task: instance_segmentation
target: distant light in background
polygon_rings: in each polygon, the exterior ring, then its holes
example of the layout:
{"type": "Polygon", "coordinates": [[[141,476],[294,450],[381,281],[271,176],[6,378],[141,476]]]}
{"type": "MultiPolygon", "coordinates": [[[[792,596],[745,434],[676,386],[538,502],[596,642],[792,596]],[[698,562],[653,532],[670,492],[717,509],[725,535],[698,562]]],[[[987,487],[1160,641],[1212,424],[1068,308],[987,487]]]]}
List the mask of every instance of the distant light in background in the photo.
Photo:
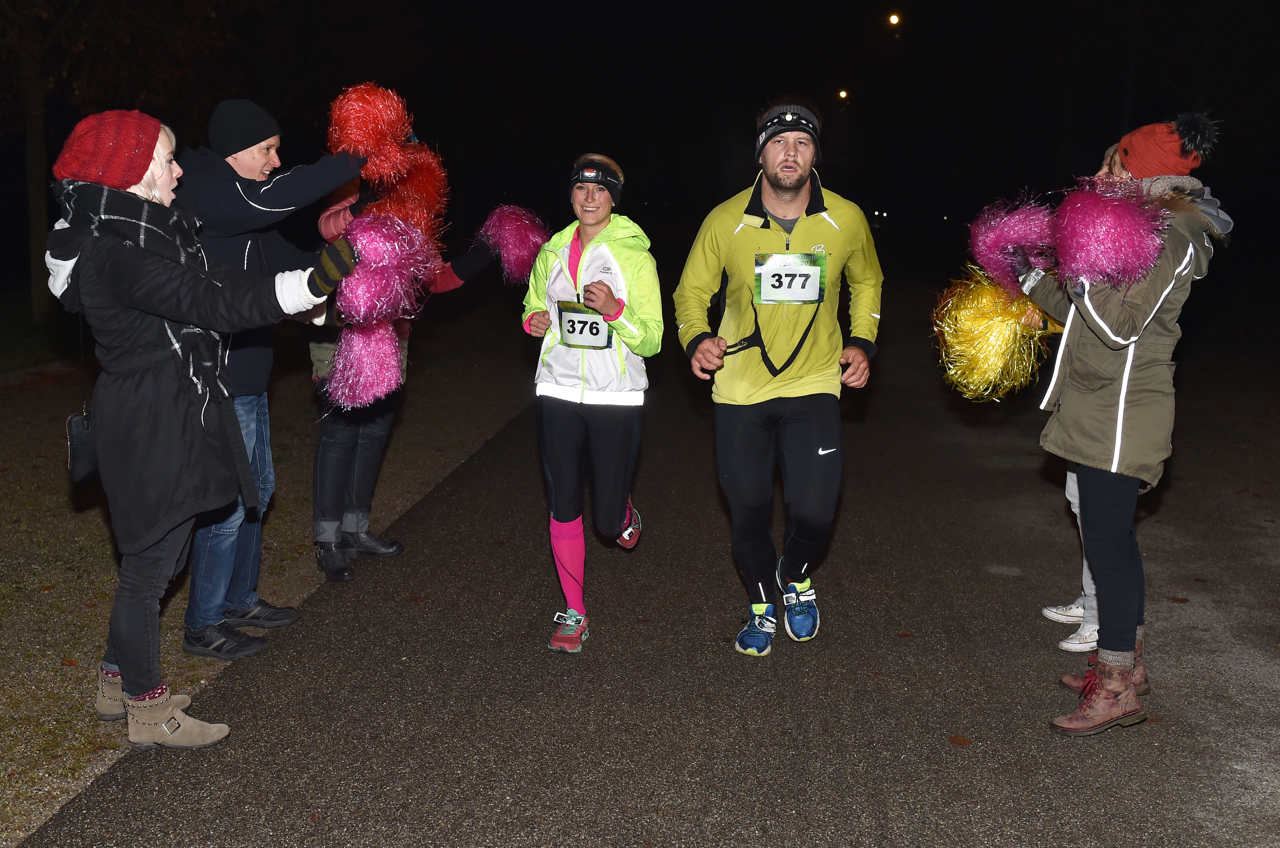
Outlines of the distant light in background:
{"type": "Polygon", "coordinates": [[[845,90],[841,90],[838,96],[842,99],[843,99],[847,98],[847,91],[845,90]]]}
{"type": "Polygon", "coordinates": [[[889,21],[891,25],[896,25],[900,22],[900,18],[897,14],[893,14],[889,16],[889,21]]]}

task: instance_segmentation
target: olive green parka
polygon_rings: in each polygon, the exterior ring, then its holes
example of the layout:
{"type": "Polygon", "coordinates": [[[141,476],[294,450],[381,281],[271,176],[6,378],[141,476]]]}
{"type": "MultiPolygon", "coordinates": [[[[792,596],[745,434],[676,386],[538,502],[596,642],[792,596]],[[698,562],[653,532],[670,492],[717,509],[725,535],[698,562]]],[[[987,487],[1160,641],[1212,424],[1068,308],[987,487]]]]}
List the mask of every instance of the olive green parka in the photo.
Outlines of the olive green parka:
{"type": "Polygon", "coordinates": [[[1031,286],[1031,278],[1023,279],[1029,295],[1044,311],[1064,325],[1064,333],[1041,408],[1052,414],[1041,436],[1041,447],[1055,455],[1091,467],[1141,479],[1146,490],[1159,483],[1165,459],[1170,455],[1175,406],[1173,350],[1182,333],[1177,321],[1195,280],[1205,277],[1213,250],[1210,224],[1194,205],[1175,193],[1162,198],[1167,224],[1161,235],[1165,246],[1154,268],[1142,279],[1129,287],[1083,282],[1065,288],[1053,273],[1046,274],[1031,286]]]}

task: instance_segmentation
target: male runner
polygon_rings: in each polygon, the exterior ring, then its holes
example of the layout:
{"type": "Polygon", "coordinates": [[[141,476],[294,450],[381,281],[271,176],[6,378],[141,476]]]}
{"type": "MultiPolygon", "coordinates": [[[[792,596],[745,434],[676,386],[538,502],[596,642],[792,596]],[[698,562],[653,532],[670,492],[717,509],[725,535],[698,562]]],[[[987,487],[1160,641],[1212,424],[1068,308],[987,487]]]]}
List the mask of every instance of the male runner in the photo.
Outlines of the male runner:
{"type": "Polygon", "coordinates": [[[787,97],[773,100],[758,117],[755,153],[762,169],[754,185],[714,209],[705,220],[691,250],[674,298],[679,338],[699,379],[715,379],[712,389],[717,460],[721,486],[731,506],[733,552],[747,589],[752,611],[736,641],[737,651],[754,656],[768,655],[776,628],[776,586],[782,590],[787,634],[795,641],[808,641],[818,633],[819,617],[810,572],[829,538],[841,481],[840,387],[862,388],[869,378],[869,358],[874,355],[883,278],[865,216],[856,205],[823,188],[813,166],[819,158],[820,115],[805,98],[787,97]],[[770,528],[775,463],[781,464],[788,519],[782,556],[778,558],[770,528]],[[850,334],[842,340],[837,314],[842,274],[850,290],[850,334]],[[723,314],[716,334],[709,327],[707,310],[716,292],[723,291],[723,314]]]}

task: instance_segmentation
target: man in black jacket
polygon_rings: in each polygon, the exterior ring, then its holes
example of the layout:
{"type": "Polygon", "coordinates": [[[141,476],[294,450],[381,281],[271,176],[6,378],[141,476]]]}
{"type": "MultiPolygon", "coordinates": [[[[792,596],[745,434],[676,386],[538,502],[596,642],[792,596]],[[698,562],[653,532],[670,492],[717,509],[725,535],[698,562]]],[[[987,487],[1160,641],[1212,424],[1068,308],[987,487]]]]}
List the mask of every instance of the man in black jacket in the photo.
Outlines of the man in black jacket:
{"type": "MultiPolygon", "coordinates": [[[[289,214],[318,200],[358,176],[363,161],[346,154],[323,156],[315,163],[279,173],[280,128],[272,116],[249,100],[228,100],[217,106],[209,122],[210,147],[183,151],[178,160],[184,172],[177,194],[201,218],[200,244],[210,259],[262,275],[313,266],[316,257],[291,244],[274,229],[289,214]]],[[[234,335],[230,341],[224,377],[231,392],[258,493],[258,508],[245,510],[243,497],[228,508],[202,515],[197,522],[191,561],[192,570],[183,651],[228,660],[257,653],[267,642],[234,629],[239,626],[280,627],[297,619],[297,609],[277,607],[261,599],[255,591],[261,557],[261,517],[274,490],[274,471],[271,458],[267,390],[273,360],[270,327],[234,335]]]]}

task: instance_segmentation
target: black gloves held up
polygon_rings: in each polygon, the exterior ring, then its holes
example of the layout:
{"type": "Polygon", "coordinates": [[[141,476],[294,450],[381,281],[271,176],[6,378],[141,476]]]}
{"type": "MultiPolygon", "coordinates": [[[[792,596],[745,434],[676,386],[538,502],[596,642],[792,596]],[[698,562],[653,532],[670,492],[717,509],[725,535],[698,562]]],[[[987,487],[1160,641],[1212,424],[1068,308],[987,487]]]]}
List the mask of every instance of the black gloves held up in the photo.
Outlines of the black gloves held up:
{"type": "Polygon", "coordinates": [[[348,208],[353,217],[359,217],[363,212],[366,206],[371,204],[381,199],[381,194],[367,184],[362,181],[359,194],[357,200],[348,208]]]}
{"type": "Polygon", "coordinates": [[[357,261],[354,250],[345,238],[341,237],[323,249],[316,264],[308,278],[308,287],[314,297],[318,298],[326,296],[333,291],[341,280],[353,272],[357,261]]]}

